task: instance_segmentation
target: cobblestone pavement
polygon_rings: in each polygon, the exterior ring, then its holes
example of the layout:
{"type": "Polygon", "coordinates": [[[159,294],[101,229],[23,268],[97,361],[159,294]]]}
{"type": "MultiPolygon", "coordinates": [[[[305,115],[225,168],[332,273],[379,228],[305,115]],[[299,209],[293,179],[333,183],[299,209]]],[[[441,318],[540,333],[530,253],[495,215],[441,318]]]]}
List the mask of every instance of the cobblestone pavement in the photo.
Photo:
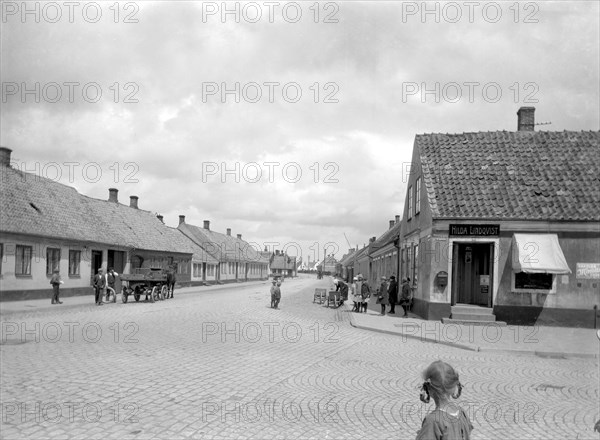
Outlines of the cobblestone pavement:
{"type": "Polygon", "coordinates": [[[598,359],[555,359],[470,351],[351,328],[347,311],[312,303],[314,287],[326,287],[326,282],[303,278],[283,282],[280,310],[270,309],[269,283],[207,292],[182,294],[171,300],[154,303],[134,302],[13,314],[2,317],[1,371],[2,439],[57,438],[147,439],[151,438],[362,439],[414,439],[423,417],[433,407],[419,402],[420,373],[430,362],[442,358],[458,369],[465,388],[459,402],[470,415],[474,428],[472,439],[599,439],[592,427],[599,417],[598,359]]]}

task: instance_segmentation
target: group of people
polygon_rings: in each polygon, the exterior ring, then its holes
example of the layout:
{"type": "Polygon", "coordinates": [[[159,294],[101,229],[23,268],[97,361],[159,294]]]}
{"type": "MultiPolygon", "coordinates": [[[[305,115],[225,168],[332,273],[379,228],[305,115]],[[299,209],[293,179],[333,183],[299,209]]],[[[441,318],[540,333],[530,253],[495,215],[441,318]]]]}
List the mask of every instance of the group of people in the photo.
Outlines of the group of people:
{"type": "Polygon", "coordinates": [[[98,307],[104,304],[102,297],[105,290],[106,292],[106,302],[109,302],[111,294],[113,295],[113,301],[111,302],[116,302],[116,291],[115,286],[116,280],[119,274],[115,272],[111,266],[106,274],[103,273],[103,269],[99,268],[97,273],[94,278],[93,283],[95,294],[95,302],[98,307]]]}
{"type": "Polygon", "coordinates": [[[340,291],[342,304],[350,295],[354,303],[353,312],[366,314],[369,302],[376,298],[375,303],[381,305],[381,316],[385,316],[388,304],[390,307],[389,314],[395,314],[395,308],[396,304],[401,305],[404,311],[404,317],[408,317],[408,312],[412,304],[412,289],[410,285],[410,279],[404,278],[400,287],[400,297],[398,297],[398,284],[394,275],[390,276],[388,281],[387,277],[382,276],[380,285],[376,289],[372,289],[364,278],[362,273],[353,278],[353,283],[349,285],[340,279],[334,278],[335,291],[340,291]]]}

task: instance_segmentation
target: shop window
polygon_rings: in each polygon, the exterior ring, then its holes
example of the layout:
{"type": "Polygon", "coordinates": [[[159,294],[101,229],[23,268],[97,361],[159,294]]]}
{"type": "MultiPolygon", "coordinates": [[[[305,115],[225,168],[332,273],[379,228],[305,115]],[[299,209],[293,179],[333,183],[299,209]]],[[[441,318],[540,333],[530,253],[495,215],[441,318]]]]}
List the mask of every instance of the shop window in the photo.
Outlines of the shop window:
{"type": "Polygon", "coordinates": [[[31,267],[32,251],[32,247],[28,246],[16,245],[15,264],[15,275],[31,275],[31,267]]]}
{"type": "Polygon", "coordinates": [[[413,199],[412,186],[409,186],[408,191],[408,203],[407,214],[407,218],[409,221],[412,217],[413,207],[413,199]]]}
{"type": "Polygon", "coordinates": [[[415,188],[415,215],[420,213],[421,195],[421,179],[420,177],[416,179],[415,188]]]}
{"type": "Polygon", "coordinates": [[[537,273],[513,272],[512,281],[512,290],[516,292],[527,292],[550,293],[555,293],[556,289],[556,278],[553,274],[537,273]]]}
{"type": "Polygon", "coordinates": [[[54,270],[59,270],[60,266],[60,249],[56,248],[47,248],[46,257],[46,274],[51,276],[54,270]]]}
{"type": "Polygon", "coordinates": [[[77,250],[69,250],[69,268],[68,275],[71,276],[79,276],[80,274],[81,251],[77,250]]]}

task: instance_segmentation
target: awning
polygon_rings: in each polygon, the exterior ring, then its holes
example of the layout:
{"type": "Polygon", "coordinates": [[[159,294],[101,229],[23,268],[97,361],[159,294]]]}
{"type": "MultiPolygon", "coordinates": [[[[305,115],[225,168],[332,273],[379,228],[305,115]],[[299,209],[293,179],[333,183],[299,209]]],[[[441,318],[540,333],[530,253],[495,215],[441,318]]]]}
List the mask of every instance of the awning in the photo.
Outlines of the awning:
{"type": "Polygon", "coordinates": [[[513,269],[515,272],[536,273],[563,274],[571,273],[561,248],[556,234],[514,234],[512,243],[513,247],[513,269]]]}

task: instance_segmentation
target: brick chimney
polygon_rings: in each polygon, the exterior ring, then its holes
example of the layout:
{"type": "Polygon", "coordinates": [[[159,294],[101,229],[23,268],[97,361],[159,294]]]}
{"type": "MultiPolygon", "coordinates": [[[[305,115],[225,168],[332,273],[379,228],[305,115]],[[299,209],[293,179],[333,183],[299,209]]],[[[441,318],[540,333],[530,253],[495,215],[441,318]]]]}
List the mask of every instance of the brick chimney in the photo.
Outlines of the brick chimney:
{"type": "Polygon", "coordinates": [[[210,230],[210,221],[208,220],[204,220],[204,229],[209,230],[210,230]]]}
{"type": "Polygon", "coordinates": [[[237,234],[237,237],[240,241],[242,238],[242,234],[237,234]]]}
{"type": "Polygon", "coordinates": [[[185,223],[185,215],[179,215],[179,224],[181,224],[185,223]]]}
{"type": "Polygon", "coordinates": [[[164,223],[164,219],[163,215],[159,215],[161,214],[157,215],[157,218],[163,223],[164,223]]]}
{"type": "Polygon", "coordinates": [[[228,236],[231,236],[231,228],[227,228],[226,233],[228,236]]]}
{"type": "Polygon", "coordinates": [[[109,196],[108,201],[111,202],[118,203],[118,189],[114,188],[109,188],[109,196]]]}
{"type": "Polygon", "coordinates": [[[11,154],[12,150],[6,147],[1,147],[0,145],[0,165],[8,167],[10,164],[11,154]]]}
{"type": "Polygon", "coordinates": [[[395,218],[395,222],[396,224],[400,223],[400,215],[396,215],[395,218]]]}
{"type": "Polygon", "coordinates": [[[136,209],[138,209],[138,201],[139,197],[137,196],[130,196],[130,207],[136,209]]]}
{"type": "Polygon", "coordinates": [[[389,223],[389,227],[390,229],[394,227],[395,223],[395,221],[394,220],[390,220],[389,223]]]}
{"type": "Polygon", "coordinates": [[[535,107],[522,107],[517,111],[518,119],[518,131],[534,131],[535,119],[534,117],[535,107]]]}

